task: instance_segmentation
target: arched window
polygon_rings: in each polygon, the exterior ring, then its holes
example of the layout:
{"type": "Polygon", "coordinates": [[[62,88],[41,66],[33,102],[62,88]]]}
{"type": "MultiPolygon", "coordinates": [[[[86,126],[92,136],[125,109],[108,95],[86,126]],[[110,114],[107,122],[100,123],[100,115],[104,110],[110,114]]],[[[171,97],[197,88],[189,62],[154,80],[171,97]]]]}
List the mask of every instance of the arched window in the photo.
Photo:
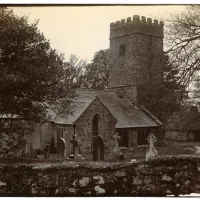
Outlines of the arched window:
{"type": "Polygon", "coordinates": [[[119,47],[119,57],[125,56],[126,47],[125,44],[121,44],[119,47]]]}
{"type": "Polygon", "coordinates": [[[92,136],[95,136],[99,135],[100,129],[100,117],[97,113],[96,115],[94,115],[92,122],[92,136]]]}

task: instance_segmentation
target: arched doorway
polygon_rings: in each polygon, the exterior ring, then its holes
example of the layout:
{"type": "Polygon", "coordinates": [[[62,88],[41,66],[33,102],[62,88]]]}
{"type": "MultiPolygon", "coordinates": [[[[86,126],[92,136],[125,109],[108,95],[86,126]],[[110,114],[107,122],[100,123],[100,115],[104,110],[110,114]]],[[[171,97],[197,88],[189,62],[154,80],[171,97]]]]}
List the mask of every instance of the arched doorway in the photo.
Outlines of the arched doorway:
{"type": "Polygon", "coordinates": [[[105,160],[104,159],[104,144],[102,139],[99,134],[100,134],[101,130],[101,119],[99,115],[97,114],[95,115],[94,116],[92,120],[92,145],[93,157],[93,161],[105,160]]]}

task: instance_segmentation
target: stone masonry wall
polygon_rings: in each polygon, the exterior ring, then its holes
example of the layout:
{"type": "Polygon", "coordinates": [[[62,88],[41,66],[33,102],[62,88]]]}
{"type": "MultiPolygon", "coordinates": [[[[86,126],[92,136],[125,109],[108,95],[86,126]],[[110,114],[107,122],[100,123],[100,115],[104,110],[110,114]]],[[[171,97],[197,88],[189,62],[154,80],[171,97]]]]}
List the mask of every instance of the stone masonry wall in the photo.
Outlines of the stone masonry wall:
{"type": "Polygon", "coordinates": [[[79,145],[82,154],[87,153],[91,151],[92,137],[92,120],[94,115],[97,114],[100,116],[100,123],[101,125],[99,135],[103,138],[105,145],[106,150],[112,150],[114,147],[114,138],[113,136],[115,132],[115,127],[116,121],[114,117],[111,114],[97,98],[92,103],[81,116],[77,121],[76,124],[76,134],[78,135],[79,145]]]}
{"type": "Polygon", "coordinates": [[[158,84],[162,81],[163,75],[162,60],[162,56],[163,42],[161,38],[155,38],[149,39],[151,38],[145,35],[135,34],[133,35],[127,35],[110,41],[110,48],[111,50],[109,62],[109,87],[114,87],[145,84],[148,82],[158,84]],[[119,48],[120,44],[126,44],[126,49],[125,56],[119,56],[119,48]]]}
{"type": "Polygon", "coordinates": [[[143,85],[148,85],[149,87],[153,87],[150,85],[160,85],[163,80],[163,22],[158,22],[158,20],[154,20],[153,23],[151,18],[140,17],[135,14],[131,20],[130,16],[127,20],[123,19],[114,23],[111,23],[110,28],[110,44],[109,67],[109,77],[108,86],[112,88],[119,87],[123,89],[126,96],[131,99],[132,103],[141,103],[140,100],[141,96],[143,96],[143,89],[138,90],[137,87],[143,85]],[[124,54],[120,54],[121,50],[119,49],[124,45],[124,54]]]}
{"type": "Polygon", "coordinates": [[[124,19],[120,22],[112,23],[110,29],[110,46],[109,69],[109,87],[113,87],[122,86],[146,84],[146,81],[149,81],[150,83],[154,82],[158,84],[162,81],[163,77],[162,61],[163,57],[163,23],[158,24],[158,22],[156,19],[152,24],[152,19],[148,18],[146,22],[145,16],[140,20],[139,16],[133,16],[133,21],[129,17],[126,23],[124,19]],[[120,49],[120,45],[125,45],[125,54],[121,56],[119,54],[120,49]]]}
{"type": "Polygon", "coordinates": [[[165,157],[152,160],[148,162],[128,163],[119,164],[119,163],[98,163],[91,162],[87,163],[67,162],[60,164],[0,164],[0,196],[160,196],[173,195],[177,196],[181,194],[200,193],[200,157],[189,157],[165,157]]]}

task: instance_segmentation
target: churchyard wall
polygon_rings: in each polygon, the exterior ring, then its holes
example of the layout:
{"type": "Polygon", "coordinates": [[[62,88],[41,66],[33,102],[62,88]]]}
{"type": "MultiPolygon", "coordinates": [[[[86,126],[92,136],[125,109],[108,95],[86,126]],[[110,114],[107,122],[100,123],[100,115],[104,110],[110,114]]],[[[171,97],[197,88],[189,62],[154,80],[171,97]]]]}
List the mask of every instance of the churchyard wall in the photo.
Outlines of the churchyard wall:
{"type": "Polygon", "coordinates": [[[200,193],[200,157],[185,157],[161,157],[147,162],[125,163],[85,162],[69,162],[53,164],[3,164],[0,165],[0,195],[3,196],[157,196],[176,195],[194,193],[200,193]]]}

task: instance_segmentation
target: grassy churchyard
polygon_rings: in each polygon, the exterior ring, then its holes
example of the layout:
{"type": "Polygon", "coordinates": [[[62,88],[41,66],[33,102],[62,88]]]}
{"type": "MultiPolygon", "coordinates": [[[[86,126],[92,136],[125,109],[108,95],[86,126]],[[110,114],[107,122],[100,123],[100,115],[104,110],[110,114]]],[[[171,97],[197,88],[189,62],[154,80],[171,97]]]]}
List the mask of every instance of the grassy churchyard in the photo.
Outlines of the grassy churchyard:
{"type": "MultiPolygon", "coordinates": [[[[196,150],[195,146],[200,146],[200,143],[196,142],[177,142],[167,141],[160,147],[155,147],[158,153],[158,156],[175,156],[184,155],[188,156],[191,155],[195,155],[196,150]]],[[[124,156],[124,160],[114,161],[109,159],[109,153],[105,151],[105,155],[104,160],[100,162],[120,162],[124,163],[125,162],[129,162],[134,159],[136,159],[136,161],[141,161],[145,160],[146,151],[149,149],[149,145],[145,145],[145,146],[138,147],[130,149],[123,148],[121,151],[122,152],[124,156]]],[[[37,158],[2,158],[0,159],[0,163],[22,163],[20,162],[27,163],[42,163],[60,163],[68,161],[66,160],[58,159],[56,154],[50,154],[49,158],[44,158],[44,155],[40,154],[42,155],[37,155],[37,158]]],[[[87,161],[92,160],[92,152],[85,156],[85,161],[87,161]]]]}

